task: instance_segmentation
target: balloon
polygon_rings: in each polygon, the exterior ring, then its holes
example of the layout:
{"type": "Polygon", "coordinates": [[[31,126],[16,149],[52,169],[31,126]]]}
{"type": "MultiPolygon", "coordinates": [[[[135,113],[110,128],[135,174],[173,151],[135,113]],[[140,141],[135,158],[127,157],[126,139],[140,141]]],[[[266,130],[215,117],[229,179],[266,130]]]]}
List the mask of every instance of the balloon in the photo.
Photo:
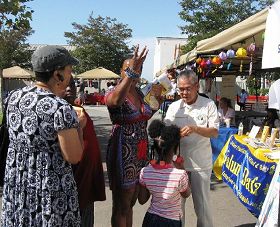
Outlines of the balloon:
{"type": "Polygon", "coordinates": [[[199,64],[200,64],[200,63],[202,60],[202,58],[200,57],[196,59],[196,63],[199,64]]]}
{"type": "Polygon", "coordinates": [[[234,58],[235,56],[235,51],[231,49],[229,49],[226,54],[227,54],[227,58],[234,58]]]}
{"type": "Polygon", "coordinates": [[[219,56],[215,56],[214,58],[213,56],[212,63],[212,64],[216,65],[220,65],[222,61],[220,57],[219,56]]]}
{"type": "Polygon", "coordinates": [[[206,60],[204,59],[202,59],[201,63],[200,61],[200,66],[201,68],[205,68],[207,65],[206,60]]]}
{"type": "Polygon", "coordinates": [[[246,49],[245,49],[242,47],[238,48],[238,49],[236,53],[236,56],[238,57],[242,57],[240,58],[245,57],[247,56],[247,52],[246,49]]]}
{"type": "Polygon", "coordinates": [[[225,61],[227,58],[227,54],[223,51],[221,52],[220,52],[219,56],[222,61],[225,61]]]}
{"type": "Polygon", "coordinates": [[[256,47],[255,43],[251,43],[247,48],[247,52],[252,55],[252,53],[253,55],[256,49],[256,47]]]}

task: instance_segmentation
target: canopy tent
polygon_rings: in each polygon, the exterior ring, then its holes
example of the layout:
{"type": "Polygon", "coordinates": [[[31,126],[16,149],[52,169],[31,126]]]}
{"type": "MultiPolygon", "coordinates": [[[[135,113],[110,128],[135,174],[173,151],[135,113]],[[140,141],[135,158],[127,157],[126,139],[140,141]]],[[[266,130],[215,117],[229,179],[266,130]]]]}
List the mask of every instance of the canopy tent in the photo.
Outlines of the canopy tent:
{"type": "Polygon", "coordinates": [[[14,67],[7,68],[3,70],[3,78],[18,79],[29,79],[34,78],[34,73],[32,71],[25,69],[22,68],[18,66],[12,66],[14,67]]]}
{"type": "Polygon", "coordinates": [[[265,29],[266,23],[266,19],[268,15],[268,7],[241,22],[225,30],[210,38],[199,41],[194,49],[187,53],[183,55],[171,65],[175,65],[177,67],[184,65],[195,60],[198,55],[208,54],[209,55],[218,55],[217,51],[225,49],[232,49],[237,50],[240,46],[247,47],[254,42],[258,48],[256,55],[262,55],[263,40],[263,36],[265,29]]]}
{"type": "Polygon", "coordinates": [[[255,42],[257,47],[263,45],[263,33],[265,30],[266,20],[268,13],[268,8],[267,8],[255,14],[241,22],[225,30],[210,38],[199,41],[196,48],[197,54],[204,53],[209,53],[213,52],[217,50],[226,49],[238,49],[240,46],[240,42],[245,42],[241,44],[245,47],[250,46],[250,43],[255,42]]]}
{"type": "MultiPolygon", "coordinates": [[[[255,75],[254,71],[262,70],[261,64],[263,51],[264,35],[269,8],[266,8],[235,25],[225,30],[210,38],[199,41],[194,49],[175,60],[172,64],[165,67],[166,68],[174,67],[181,68],[187,64],[191,67],[195,67],[200,76],[207,79],[215,78],[215,88],[216,86],[216,77],[220,77],[226,75],[240,75],[243,79],[245,75],[255,75]],[[214,57],[223,54],[222,51],[226,52],[231,49],[236,51],[241,47],[247,49],[250,45],[255,47],[251,54],[247,52],[247,56],[229,58],[219,63],[213,63],[214,57]],[[205,66],[205,64],[209,59],[211,63],[205,66]],[[203,67],[199,65],[201,61],[204,63],[203,67]]],[[[256,95],[257,93],[257,86],[256,88],[256,95]]],[[[216,97],[217,99],[217,92],[216,97]]]]}
{"type": "Polygon", "coordinates": [[[102,67],[98,67],[98,68],[93,69],[85,72],[76,76],[77,78],[88,79],[100,79],[98,80],[105,79],[119,79],[120,77],[120,76],[111,71],[106,69],[102,67]]]}

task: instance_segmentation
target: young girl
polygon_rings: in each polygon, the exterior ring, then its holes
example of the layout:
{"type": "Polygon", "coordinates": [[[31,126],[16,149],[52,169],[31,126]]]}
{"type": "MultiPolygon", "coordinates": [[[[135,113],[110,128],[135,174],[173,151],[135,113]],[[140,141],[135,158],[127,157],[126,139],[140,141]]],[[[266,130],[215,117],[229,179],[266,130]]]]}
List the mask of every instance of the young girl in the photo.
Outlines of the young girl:
{"type": "Polygon", "coordinates": [[[150,125],[148,129],[149,135],[153,140],[154,144],[151,148],[157,151],[158,161],[152,160],[151,164],[141,169],[139,183],[140,181],[140,190],[138,198],[140,204],[143,204],[147,202],[151,193],[152,197],[150,206],[145,216],[142,227],[182,227],[181,220],[182,215],[181,204],[181,197],[187,198],[191,192],[187,173],[183,168],[183,162],[178,162],[175,155],[180,139],[180,130],[176,125],[166,126],[160,120],[154,120],[150,125]],[[173,163],[174,158],[177,161],[173,163]]]}

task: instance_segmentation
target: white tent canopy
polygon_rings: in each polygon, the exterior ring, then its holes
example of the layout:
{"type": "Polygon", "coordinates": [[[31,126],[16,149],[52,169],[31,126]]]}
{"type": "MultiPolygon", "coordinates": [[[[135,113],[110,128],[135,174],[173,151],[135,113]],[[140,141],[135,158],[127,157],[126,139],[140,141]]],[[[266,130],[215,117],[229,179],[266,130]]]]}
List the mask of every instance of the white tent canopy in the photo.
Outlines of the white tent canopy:
{"type": "Polygon", "coordinates": [[[18,79],[30,79],[34,77],[34,73],[32,71],[25,69],[22,68],[18,66],[12,66],[14,67],[7,68],[3,70],[3,78],[18,79]]]}
{"type": "Polygon", "coordinates": [[[257,46],[263,46],[263,40],[262,35],[265,30],[266,20],[268,13],[268,8],[267,8],[255,14],[241,22],[225,30],[210,38],[199,41],[196,48],[198,54],[201,53],[207,53],[222,49],[231,49],[229,48],[238,49],[240,46],[240,42],[245,41],[244,46],[245,47],[249,46],[251,42],[255,42],[257,46]]]}
{"type": "Polygon", "coordinates": [[[179,59],[170,65],[180,66],[192,61],[196,58],[198,54],[207,54],[218,50],[225,49],[232,49],[230,48],[237,50],[241,46],[241,41],[244,48],[248,47],[251,43],[255,42],[257,47],[263,47],[263,34],[265,30],[267,15],[268,17],[268,8],[267,8],[255,14],[241,22],[225,30],[210,38],[202,40],[198,42],[196,47],[192,50],[186,54],[182,55],[179,59]]]}
{"type": "Polygon", "coordinates": [[[120,76],[111,71],[101,67],[99,67],[85,72],[76,76],[77,78],[90,79],[119,79],[120,77],[120,76]]]}

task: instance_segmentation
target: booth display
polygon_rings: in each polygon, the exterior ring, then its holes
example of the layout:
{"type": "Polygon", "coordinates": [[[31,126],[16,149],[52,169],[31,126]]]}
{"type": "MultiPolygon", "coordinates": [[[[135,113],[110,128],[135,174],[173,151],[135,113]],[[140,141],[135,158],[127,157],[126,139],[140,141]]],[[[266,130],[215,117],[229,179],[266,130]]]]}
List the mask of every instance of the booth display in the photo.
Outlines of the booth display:
{"type": "Polygon", "coordinates": [[[229,128],[225,127],[220,127],[219,129],[219,133],[217,138],[210,138],[212,150],[212,156],[213,164],[217,158],[222,150],[227,141],[230,137],[232,135],[237,133],[237,128],[233,127],[229,128]]]}
{"type": "Polygon", "coordinates": [[[244,141],[247,136],[232,135],[227,142],[215,162],[213,170],[217,178],[224,181],[233,191],[242,204],[254,215],[258,218],[271,181],[277,165],[277,160],[272,160],[264,155],[272,151],[270,149],[258,148],[254,148],[244,141]]]}
{"type": "MultiPolygon", "coordinates": [[[[250,131],[256,118],[263,119],[266,115],[265,111],[268,105],[268,99],[261,100],[258,95],[257,89],[260,88],[255,77],[256,73],[261,72],[268,72],[264,69],[279,67],[280,47],[279,40],[280,28],[274,25],[280,20],[280,1],[276,1],[273,5],[251,16],[245,20],[225,30],[210,38],[199,41],[193,50],[177,59],[170,67],[177,67],[182,69],[186,67],[191,68],[199,75],[200,80],[211,81],[210,84],[215,80],[215,89],[218,76],[222,77],[223,95],[219,97],[231,98],[234,102],[235,98],[232,94],[236,94],[235,81],[236,76],[240,76],[245,79],[247,75],[248,81],[254,81],[255,95],[256,99],[252,101],[248,99],[246,111],[241,111],[236,115],[236,119],[244,124],[244,132],[250,131]],[[227,85],[228,78],[233,79],[227,85]]],[[[278,226],[278,209],[279,203],[274,202],[279,199],[279,188],[280,184],[278,160],[270,160],[264,153],[272,153],[273,144],[261,148],[261,143],[255,143],[251,140],[246,140],[246,136],[236,136],[234,130],[220,128],[218,139],[211,139],[211,144],[213,151],[214,172],[218,179],[222,180],[229,185],[240,201],[254,216],[259,217],[260,226],[278,226]],[[264,201],[268,194],[269,197],[265,205],[264,201]],[[275,225],[268,221],[268,219],[275,221],[275,225]],[[261,216],[260,214],[263,204],[264,205],[261,216]],[[278,190],[273,189],[274,185],[278,190]],[[276,166],[278,171],[275,173],[276,166]]],[[[279,109],[280,92],[279,85],[279,79],[271,86],[269,94],[269,107],[279,109]]],[[[216,97],[215,101],[218,101],[219,94],[216,91],[216,97]]],[[[262,144],[266,143],[264,138],[262,144]]],[[[280,153],[280,146],[277,148],[280,153]]],[[[212,91],[206,90],[207,93],[212,91]]]]}

